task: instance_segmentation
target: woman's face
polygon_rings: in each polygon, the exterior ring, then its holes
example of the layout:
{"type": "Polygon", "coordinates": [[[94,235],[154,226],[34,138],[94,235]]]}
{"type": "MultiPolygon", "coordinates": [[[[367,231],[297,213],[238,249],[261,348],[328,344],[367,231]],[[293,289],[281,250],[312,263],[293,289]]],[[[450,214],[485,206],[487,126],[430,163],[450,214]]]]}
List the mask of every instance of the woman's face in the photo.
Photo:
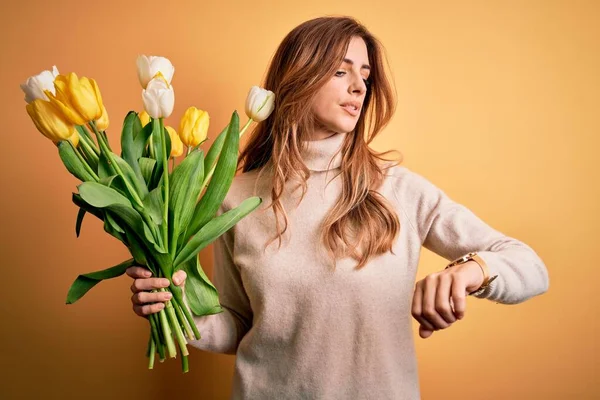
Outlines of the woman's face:
{"type": "Polygon", "coordinates": [[[369,78],[370,70],[367,47],[363,39],[355,36],[350,43],[344,60],[330,80],[318,91],[313,100],[312,111],[316,117],[317,125],[311,134],[311,140],[319,140],[337,133],[345,133],[350,132],[354,129],[362,111],[362,106],[366,93],[367,88],[365,80],[369,78]]]}

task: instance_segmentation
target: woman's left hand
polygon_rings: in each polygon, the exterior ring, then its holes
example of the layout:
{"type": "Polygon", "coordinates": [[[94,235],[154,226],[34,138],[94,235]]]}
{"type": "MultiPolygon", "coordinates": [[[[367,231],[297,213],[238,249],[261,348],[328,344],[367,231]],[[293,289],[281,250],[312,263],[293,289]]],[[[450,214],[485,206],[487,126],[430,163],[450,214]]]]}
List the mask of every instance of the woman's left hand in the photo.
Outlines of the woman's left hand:
{"type": "Polygon", "coordinates": [[[447,328],[458,319],[462,319],[465,315],[466,297],[469,293],[479,288],[483,282],[484,276],[481,268],[475,261],[469,261],[463,264],[432,273],[416,283],[411,312],[413,317],[420,323],[419,334],[422,338],[429,338],[435,331],[447,328]]]}

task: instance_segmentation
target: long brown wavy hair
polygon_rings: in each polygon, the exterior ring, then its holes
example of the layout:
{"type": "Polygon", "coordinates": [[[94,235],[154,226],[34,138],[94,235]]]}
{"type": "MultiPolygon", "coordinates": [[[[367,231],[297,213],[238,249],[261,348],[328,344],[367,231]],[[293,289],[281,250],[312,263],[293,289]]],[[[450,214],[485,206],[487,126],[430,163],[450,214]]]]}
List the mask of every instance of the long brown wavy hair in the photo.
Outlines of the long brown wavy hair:
{"type": "Polygon", "coordinates": [[[392,250],[393,243],[400,231],[400,221],[394,208],[377,190],[383,182],[386,169],[401,163],[402,155],[393,149],[379,154],[367,146],[389,122],[395,110],[395,96],[384,70],[384,47],[357,19],[345,16],[325,16],[306,21],[295,28],[285,37],[274,55],[262,87],[275,92],[275,109],[265,121],[258,123],[250,133],[247,143],[239,158],[243,173],[260,168],[271,160],[273,173],[271,192],[273,210],[276,216],[277,233],[265,248],[277,238],[281,248],[281,237],[287,229],[288,217],[280,201],[286,182],[291,179],[299,182],[302,188],[301,202],[307,189],[306,182],[311,173],[302,160],[301,153],[316,121],[311,112],[312,99],[317,92],[333,75],[342,63],[351,39],[357,36],[362,38],[366,43],[371,71],[362,111],[355,129],[347,135],[341,148],[342,160],[340,171],[343,183],[340,198],[323,222],[320,239],[334,263],[337,257],[349,255],[359,262],[357,268],[362,268],[371,257],[392,250]],[[382,156],[394,151],[400,155],[392,165],[382,156]],[[279,219],[281,213],[285,224],[282,231],[279,219]]]}

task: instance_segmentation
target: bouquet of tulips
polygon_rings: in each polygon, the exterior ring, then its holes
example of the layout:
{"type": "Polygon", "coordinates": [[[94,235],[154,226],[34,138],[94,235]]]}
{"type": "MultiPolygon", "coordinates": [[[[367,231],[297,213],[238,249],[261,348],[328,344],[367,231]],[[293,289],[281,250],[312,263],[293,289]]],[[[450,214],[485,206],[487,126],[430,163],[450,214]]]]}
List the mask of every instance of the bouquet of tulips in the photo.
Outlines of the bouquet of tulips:
{"type": "Polygon", "coordinates": [[[131,110],[125,117],[121,132],[121,151],[118,156],[112,149],[106,133],[110,121],[97,84],[94,80],[71,73],[61,76],[56,67],[29,78],[21,87],[25,93],[26,109],[38,130],[57,146],[60,158],[69,172],[81,181],[71,199],[79,209],[76,221],[76,233],[78,237],[84,216],[88,213],[103,221],[105,231],[119,240],[129,249],[132,258],[108,269],[79,275],[68,291],[66,303],[72,305],[100,281],[120,276],[132,265],[145,266],[154,276],[170,279],[178,269],[185,269],[188,277],[185,287],[185,301],[181,288],[172,284],[161,291],[171,291],[172,298],[159,313],[149,315],[150,331],[147,353],[149,369],[153,368],[156,352],[161,362],[177,356],[176,342],[180,348],[183,373],[189,370],[186,338],[197,341],[201,336],[190,313],[200,316],[222,312],[217,291],[202,269],[197,256],[201,250],[255,209],[263,199],[251,196],[235,208],[216,216],[217,212],[228,191],[236,171],[240,137],[252,122],[265,120],[273,110],[274,93],[257,87],[252,87],[246,100],[247,124],[239,131],[239,115],[234,111],[229,123],[216,138],[206,155],[200,147],[207,138],[209,114],[190,106],[181,119],[178,132],[163,123],[174,109],[173,66],[166,57],[138,56],[137,68],[145,111],[139,114],[131,110]],[[175,166],[175,157],[182,155],[184,143],[188,147],[184,160],[175,166]],[[172,168],[167,162],[173,157],[172,168]]]}

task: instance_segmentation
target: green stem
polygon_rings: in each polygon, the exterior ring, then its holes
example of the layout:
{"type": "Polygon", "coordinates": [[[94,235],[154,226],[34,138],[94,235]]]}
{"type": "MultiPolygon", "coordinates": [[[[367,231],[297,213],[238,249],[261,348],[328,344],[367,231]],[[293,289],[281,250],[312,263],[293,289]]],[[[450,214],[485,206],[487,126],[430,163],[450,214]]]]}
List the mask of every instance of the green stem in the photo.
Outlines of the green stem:
{"type": "Polygon", "coordinates": [[[151,133],[149,140],[149,151],[151,158],[157,159],[156,158],[155,152],[154,148],[153,143],[153,138],[151,133]]]}
{"type": "Polygon", "coordinates": [[[167,301],[165,308],[167,315],[171,324],[171,328],[174,332],[180,348],[181,354],[185,356],[189,355],[187,348],[187,343],[184,337],[178,320],[176,314],[175,309],[171,301],[167,301]]]}
{"type": "Polygon", "coordinates": [[[185,355],[181,357],[182,363],[182,371],[185,373],[189,372],[189,363],[188,356],[185,356],[185,355]]]}
{"type": "Polygon", "coordinates": [[[99,151],[96,149],[91,147],[88,141],[88,139],[82,139],[86,136],[80,135],[81,140],[80,141],[80,142],[88,155],[96,164],[99,162],[99,155],[95,152],[99,151]]]}
{"type": "Polygon", "coordinates": [[[192,315],[184,303],[183,298],[180,294],[181,292],[181,287],[180,290],[176,291],[175,287],[171,281],[169,289],[173,295],[173,299],[179,304],[194,334],[194,337],[189,339],[197,340],[201,339],[201,336],[196,325],[192,315]]]}
{"type": "Polygon", "coordinates": [[[67,140],[67,141],[83,165],[86,170],[94,179],[97,183],[99,181],[99,177],[98,176],[91,168],[88,163],[82,156],[75,146],[70,142],[72,141],[67,140]]]}
{"type": "MultiPolygon", "coordinates": [[[[157,347],[161,361],[165,359],[164,348],[161,343],[159,332],[157,326],[157,318],[156,314],[150,314],[149,319],[151,327],[151,333],[157,347]]],[[[155,291],[154,289],[153,292],[155,291]]]]}
{"type": "Polygon", "coordinates": [[[84,125],[80,125],[82,134],[80,135],[97,156],[101,155],[100,154],[100,151],[93,140],[90,133],[89,132],[88,128],[84,125]]]}
{"type": "Polygon", "coordinates": [[[84,157],[88,160],[88,163],[94,172],[98,171],[99,158],[97,156],[91,149],[86,147],[85,141],[81,140],[80,139],[80,144],[82,145],[78,146],[78,148],[81,152],[84,157]]]}
{"type": "Polygon", "coordinates": [[[159,311],[160,323],[164,338],[166,342],[167,349],[170,357],[175,358],[177,353],[176,352],[175,344],[172,337],[172,333],[169,324],[166,313],[164,309],[159,311]]]}
{"type": "Polygon", "coordinates": [[[149,344],[149,362],[148,369],[153,369],[154,364],[155,360],[155,354],[156,350],[155,343],[153,339],[152,335],[150,335],[149,344]]]}
{"type": "Polygon", "coordinates": [[[92,147],[95,153],[99,156],[100,152],[92,138],[88,128],[84,125],[79,125],[75,127],[80,129],[77,129],[80,134],[80,136],[84,138],[88,144],[92,147]]]}
{"type": "Polygon", "coordinates": [[[183,328],[188,338],[191,340],[194,338],[194,335],[185,316],[182,311],[181,306],[176,302],[174,302],[175,311],[176,311],[178,318],[181,322],[183,328]]]}
{"type": "Polygon", "coordinates": [[[158,120],[154,120],[154,132],[156,132],[158,128],[161,139],[162,162],[163,168],[163,180],[164,184],[163,191],[164,204],[163,213],[163,221],[161,226],[164,244],[168,250],[168,219],[169,197],[169,177],[168,158],[166,144],[166,131],[164,127],[163,118],[159,118],[158,120]]]}
{"type": "Polygon", "coordinates": [[[142,209],[145,208],[142,201],[135,190],[131,185],[129,181],[118,165],[115,161],[109,148],[103,136],[97,129],[94,122],[91,120],[90,124],[96,136],[102,150],[117,173],[122,177],[125,184],[129,192],[138,206],[142,209]]]}

